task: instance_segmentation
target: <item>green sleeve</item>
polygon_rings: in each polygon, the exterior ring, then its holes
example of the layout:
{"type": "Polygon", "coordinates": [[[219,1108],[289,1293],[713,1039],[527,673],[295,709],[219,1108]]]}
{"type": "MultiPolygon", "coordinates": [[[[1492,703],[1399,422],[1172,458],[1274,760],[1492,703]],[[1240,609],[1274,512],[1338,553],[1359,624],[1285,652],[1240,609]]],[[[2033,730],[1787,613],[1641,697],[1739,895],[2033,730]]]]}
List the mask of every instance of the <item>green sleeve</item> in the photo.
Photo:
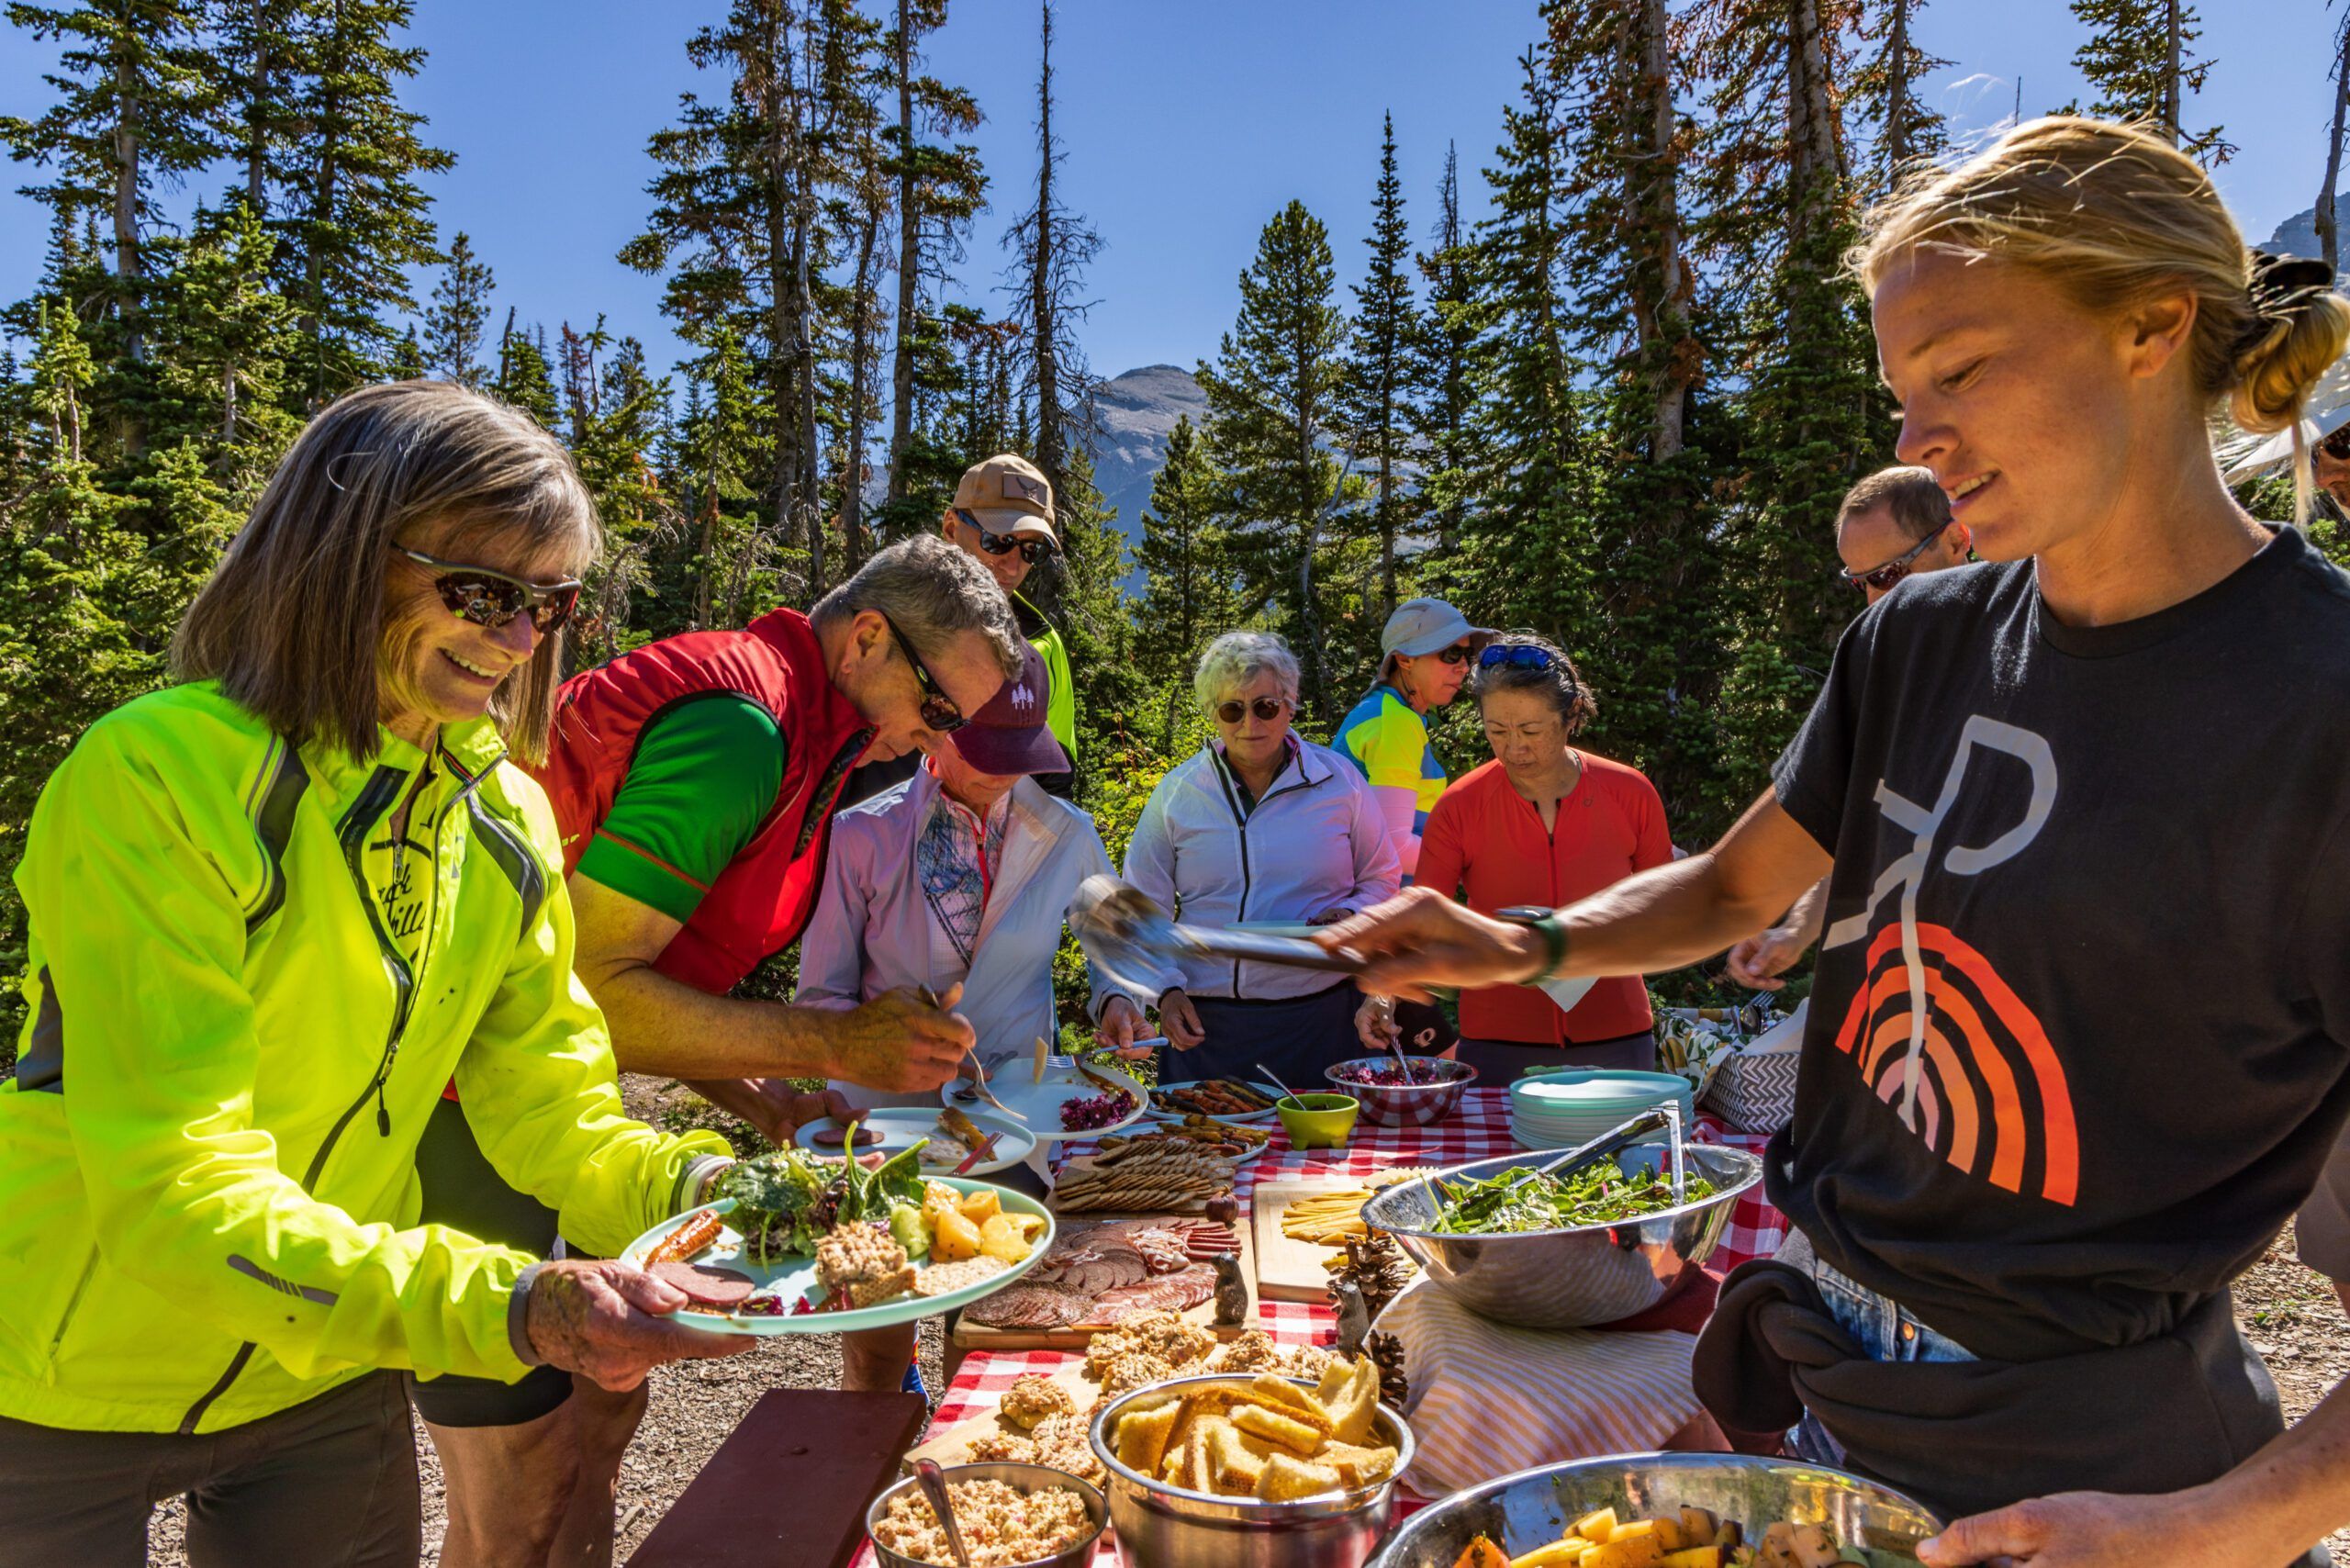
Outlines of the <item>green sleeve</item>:
{"type": "Polygon", "coordinates": [[[1075,758],[1073,678],[1065,645],[1057,630],[1048,630],[1045,636],[1033,643],[1046,666],[1048,677],[1046,715],[1047,728],[1071,757],[1075,758]]]}
{"type": "Polygon", "coordinates": [[[731,692],[688,700],[655,719],[639,736],[636,753],[608,816],[598,827],[576,868],[589,879],[683,923],[689,919],[719,874],[749,844],[773,807],[783,775],[787,745],[771,715],[754,702],[731,692]]]}

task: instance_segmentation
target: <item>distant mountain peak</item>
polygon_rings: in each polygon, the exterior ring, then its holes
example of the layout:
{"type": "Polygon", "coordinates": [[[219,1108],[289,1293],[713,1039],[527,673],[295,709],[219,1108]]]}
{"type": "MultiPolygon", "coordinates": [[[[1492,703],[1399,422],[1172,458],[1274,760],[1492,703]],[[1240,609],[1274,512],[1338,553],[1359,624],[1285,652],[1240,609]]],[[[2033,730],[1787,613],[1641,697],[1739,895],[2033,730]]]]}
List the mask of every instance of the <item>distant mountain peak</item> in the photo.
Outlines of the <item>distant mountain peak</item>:
{"type": "MultiPolygon", "coordinates": [[[[1196,427],[1205,419],[1205,398],[1192,371],[1173,364],[1160,364],[1136,367],[1097,386],[1091,425],[1075,432],[1094,461],[1094,482],[1107,504],[1116,509],[1116,524],[1131,547],[1141,539],[1142,519],[1157,475],[1165,460],[1168,437],[1180,419],[1188,417],[1196,427]]],[[[1129,576],[1128,586],[1139,591],[1139,574],[1129,576]]]]}

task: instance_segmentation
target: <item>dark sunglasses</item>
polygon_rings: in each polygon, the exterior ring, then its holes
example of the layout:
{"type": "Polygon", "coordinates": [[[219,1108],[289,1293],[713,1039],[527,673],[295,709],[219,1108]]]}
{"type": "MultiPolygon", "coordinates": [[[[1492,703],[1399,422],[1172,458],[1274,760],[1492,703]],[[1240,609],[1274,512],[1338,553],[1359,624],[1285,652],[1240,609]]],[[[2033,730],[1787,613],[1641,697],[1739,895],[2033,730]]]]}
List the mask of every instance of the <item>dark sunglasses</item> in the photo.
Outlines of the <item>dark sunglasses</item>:
{"type": "Polygon", "coordinates": [[[1457,644],[1439,650],[1438,655],[1441,662],[1449,666],[1456,666],[1467,662],[1472,656],[1472,651],[1468,645],[1457,644]]]}
{"type": "Polygon", "coordinates": [[[1260,697],[1248,703],[1234,699],[1219,703],[1214,711],[1219,722],[1229,724],[1240,722],[1245,712],[1252,711],[1259,721],[1270,722],[1279,717],[1287,706],[1286,700],[1260,697]]]}
{"type": "Polygon", "coordinates": [[[883,611],[882,617],[894,643],[914,671],[922,695],[920,715],[922,723],[932,732],[948,734],[962,727],[968,722],[957,703],[944,692],[911,643],[883,611]]]}
{"type": "Polygon", "coordinates": [[[1540,670],[1550,668],[1555,662],[1553,655],[1544,648],[1524,644],[1489,644],[1478,656],[1477,663],[1480,669],[1505,668],[1540,670]]]}
{"type": "Polygon", "coordinates": [[[546,585],[534,584],[487,567],[446,561],[395,543],[392,547],[410,560],[436,573],[433,586],[449,611],[492,632],[504,627],[527,611],[537,633],[549,635],[561,628],[574,613],[584,584],[572,578],[546,585]]]}
{"type": "Polygon", "coordinates": [[[2319,449],[2337,462],[2350,462],[2350,424],[2346,424],[2325,436],[2319,443],[2319,449]]]}
{"type": "Polygon", "coordinates": [[[978,533],[981,548],[990,554],[1002,555],[1018,550],[1024,560],[1032,566],[1057,554],[1056,547],[1049,542],[1035,538],[1023,539],[1015,535],[1000,535],[990,531],[968,510],[957,509],[957,517],[978,533]]]}
{"type": "Polygon", "coordinates": [[[1950,524],[1946,521],[1932,530],[1902,554],[1878,566],[1861,572],[1844,570],[1840,573],[1843,579],[1863,593],[1873,588],[1882,591],[1890,589],[1912,572],[1914,562],[1950,524]]]}

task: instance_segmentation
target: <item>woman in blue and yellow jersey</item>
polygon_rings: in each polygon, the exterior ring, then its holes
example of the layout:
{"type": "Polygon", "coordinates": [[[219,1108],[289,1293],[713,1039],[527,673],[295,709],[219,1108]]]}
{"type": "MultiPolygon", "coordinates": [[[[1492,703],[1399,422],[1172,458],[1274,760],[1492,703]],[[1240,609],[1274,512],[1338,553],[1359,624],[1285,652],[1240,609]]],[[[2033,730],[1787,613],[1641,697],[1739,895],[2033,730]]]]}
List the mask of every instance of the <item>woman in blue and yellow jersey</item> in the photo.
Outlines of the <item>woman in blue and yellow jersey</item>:
{"type": "Polygon", "coordinates": [[[1407,886],[1412,880],[1428,814],[1446,787],[1447,776],[1430,744],[1424,714],[1449,703],[1460,689],[1475,652],[1493,633],[1472,626],[1459,610],[1441,600],[1423,598],[1406,601],[1391,615],[1382,632],[1380,678],[1342,721],[1333,746],[1363,771],[1378,801],[1407,886]]]}

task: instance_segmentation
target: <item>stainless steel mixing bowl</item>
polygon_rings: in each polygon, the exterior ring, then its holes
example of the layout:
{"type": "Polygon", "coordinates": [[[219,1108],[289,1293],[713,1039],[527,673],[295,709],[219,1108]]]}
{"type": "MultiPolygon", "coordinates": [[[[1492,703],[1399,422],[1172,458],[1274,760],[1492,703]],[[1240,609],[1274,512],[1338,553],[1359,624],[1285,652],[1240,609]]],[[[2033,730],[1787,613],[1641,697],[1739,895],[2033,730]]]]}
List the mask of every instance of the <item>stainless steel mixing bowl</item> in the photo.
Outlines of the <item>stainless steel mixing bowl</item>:
{"type": "MultiPolygon", "coordinates": [[[[1083,1540],[1020,1568],[1085,1568],[1108,1521],[1107,1504],[1100,1489],[1074,1474],[1041,1465],[1013,1462],[988,1462],[943,1467],[943,1477],[948,1484],[990,1480],[1002,1482],[1027,1494],[1060,1487],[1076,1492],[1084,1500],[1092,1527],[1083,1540]]],[[[919,1492],[919,1479],[909,1475],[882,1492],[867,1508],[867,1529],[877,1560],[886,1568],[935,1568],[887,1548],[874,1534],[874,1527],[886,1518],[891,1502],[901,1495],[919,1492]]],[[[966,1525],[965,1543],[971,1544],[966,1525]]]]}
{"type": "MultiPolygon", "coordinates": [[[[1113,1435],[1119,1417],[1135,1405],[1216,1385],[1247,1386],[1248,1375],[1214,1374],[1159,1383],[1125,1394],[1098,1412],[1089,1430],[1091,1448],[1106,1470],[1110,1514],[1126,1568],[1360,1568],[1393,1522],[1395,1508],[1393,1478],[1370,1488],[1288,1503],[1268,1503],[1179,1488],[1133,1470],[1117,1461],[1113,1435]]],[[[1382,1405],[1374,1422],[1375,1441],[1398,1448],[1397,1475],[1410,1465],[1416,1449],[1408,1428],[1399,1415],[1382,1405]]],[[[1292,1380],[1309,1391],[1315,1385],[1306,1380],[1292,1380]]]]}
{"type": "Polygon", "coordinates": [[[1914,1547],[1942,1527],[1929,1509],[1897,1491],[1847,1473],[1787,1460],[1711,1453],[1649,1453],[1608,1457],[1528,1470],[1456,1494],[1410,1517],[1390,1538],[1371,1568],[1450,1568],[1477,1534],[1484,1534],[1513,1558],[1561,1539],[1573,1521],[1599,1508],[1614,1507],[1622,1520],[1673,1514],[1681,1506],[1695,1506],[1741,1525],[1751,1541],[1773,1521],[1823,1525],[1840,1545],[1857,1549],[1872,1568],[1917,1568],[1914,1547]]]}
{"type": "MultiPolygon", "coordinates": [[[[1609,1225],[1528,1233],[1456,1236],[1432,1230],[1439,1210],[1430,1184],[1484,1179],[1515,1168],[1533,1168],[1548,1156],[1520,1153],[1473,1162],[1386,1189],[1363,1206],[1365,1224],[1392,1234],[1434,1284],[1482,1316],[1501,1323],[1534,1328],[1571,1328],[1613,1322],[1652,1306],[1718,1246],[1739,1196],[1762,1180],[1762,1161],[1751,1152],[1707,1145],[1684,1145],[1689,1171],[1714,1183],[1714,1194],[1662,1213],[1609,1225]]],[[[1662,1145],[1640,1145],[1621,1153],[1617,1162],[1628,1174],[1659,1169],[1666,1154],[1662,1145]]]]}

